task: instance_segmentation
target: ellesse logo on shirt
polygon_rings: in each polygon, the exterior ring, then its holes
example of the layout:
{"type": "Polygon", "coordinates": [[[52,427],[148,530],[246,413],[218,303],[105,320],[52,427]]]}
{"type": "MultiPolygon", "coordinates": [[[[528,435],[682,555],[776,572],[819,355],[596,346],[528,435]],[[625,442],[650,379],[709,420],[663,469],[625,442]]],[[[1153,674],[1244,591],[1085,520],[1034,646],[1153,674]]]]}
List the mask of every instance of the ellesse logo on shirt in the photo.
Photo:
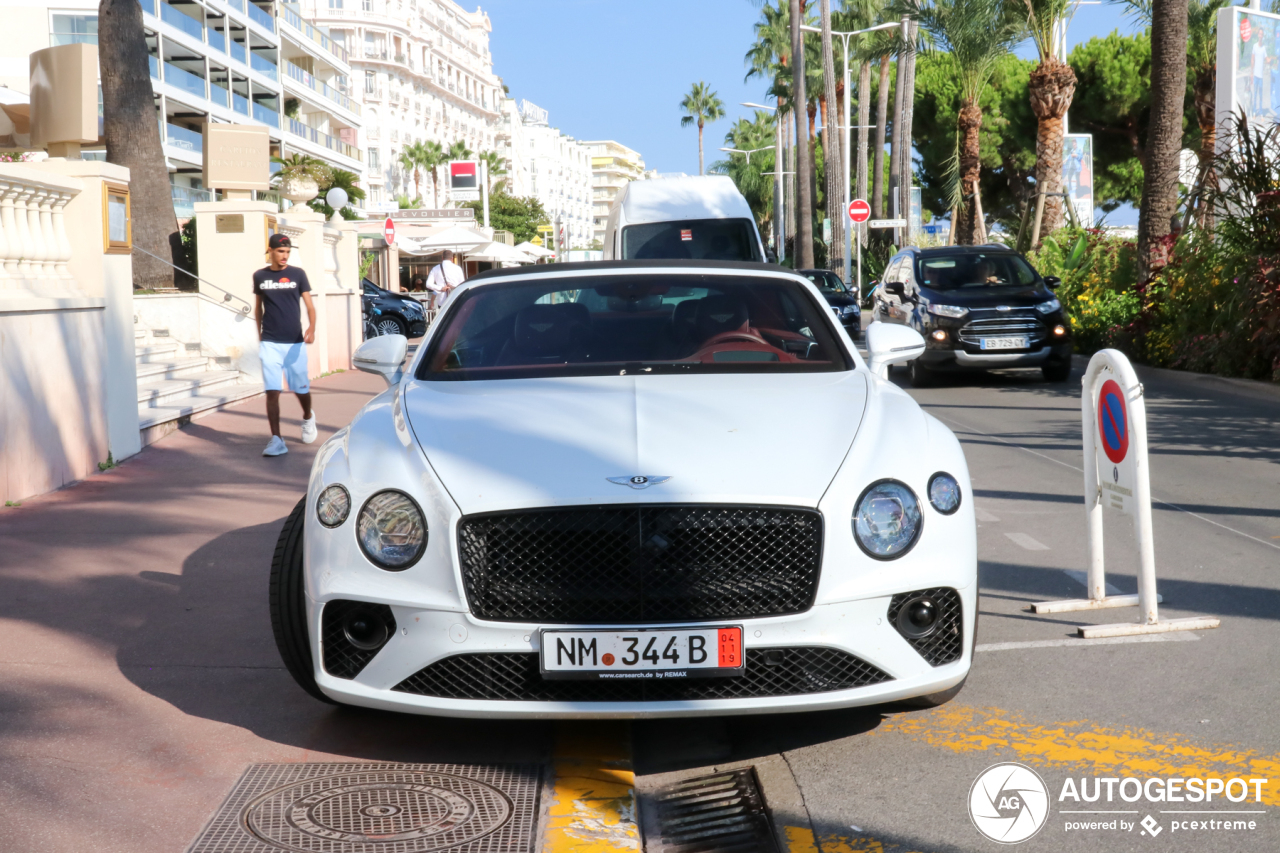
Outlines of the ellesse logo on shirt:
{"type": "Polygon", "coordinates": [[[296,288],[296,284],[287,278],[284,278],[277,281],[265,280],[259,284],[259,288],[263,290],[288,289],[296,288]]]}

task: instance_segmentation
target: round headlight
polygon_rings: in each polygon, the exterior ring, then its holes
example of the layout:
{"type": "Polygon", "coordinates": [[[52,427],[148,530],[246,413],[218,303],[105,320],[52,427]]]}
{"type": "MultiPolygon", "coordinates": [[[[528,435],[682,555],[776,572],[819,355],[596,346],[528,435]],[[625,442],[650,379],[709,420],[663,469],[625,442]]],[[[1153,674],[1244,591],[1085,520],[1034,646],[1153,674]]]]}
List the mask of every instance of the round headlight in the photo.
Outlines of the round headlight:
{"type": "Polygon", "coordinates": [[[900,557],[914,545],[922,528],[923,519],[916,496],[905,484],[891,480],[884,480],[873,484],[866,489],[858,501],[852,522],[855,538],[863,551],[873,558],[885,560],[900,557]]]}
{"type": "Polygon", "coordinates": [[[930,479],[928,491],[930,502],[939,513],[949,515],[955,512],[961,504],[961,490],[956,479],[947,473],[939,472],[930,479]]]}
{"type": "Polygon", "coordinates": [[[357,538],[361,548],[369,559],[382,568],[395,571],[407,569],[419,559],[425,549],[428,533],[426,522],[414,501],[401,492],[389,490],[375,494],[364,505],[359,514],[357,524],[357,538]]]}
{"type": "Polygon", "coordinates": [[[346,520],[349,514],[351,504],[349,494],[343,486],[334,484],[322,491],[317,502],[317,514],[320,521],[324,526],[331,528],[339,526],[346,520]]]}

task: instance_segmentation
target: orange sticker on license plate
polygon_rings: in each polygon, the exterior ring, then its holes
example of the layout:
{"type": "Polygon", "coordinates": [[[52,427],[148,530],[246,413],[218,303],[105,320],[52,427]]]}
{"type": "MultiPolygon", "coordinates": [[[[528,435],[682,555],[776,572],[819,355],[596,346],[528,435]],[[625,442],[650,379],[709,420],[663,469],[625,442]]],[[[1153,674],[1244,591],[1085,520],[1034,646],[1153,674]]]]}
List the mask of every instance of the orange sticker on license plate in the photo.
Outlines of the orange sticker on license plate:
{"type": "Polygon", "coordinates": [[[718,633],[719,659],[719,667],[737,667],[742,665],[742,643],[741,628],[733,627],[720,629],[718,633]]]}

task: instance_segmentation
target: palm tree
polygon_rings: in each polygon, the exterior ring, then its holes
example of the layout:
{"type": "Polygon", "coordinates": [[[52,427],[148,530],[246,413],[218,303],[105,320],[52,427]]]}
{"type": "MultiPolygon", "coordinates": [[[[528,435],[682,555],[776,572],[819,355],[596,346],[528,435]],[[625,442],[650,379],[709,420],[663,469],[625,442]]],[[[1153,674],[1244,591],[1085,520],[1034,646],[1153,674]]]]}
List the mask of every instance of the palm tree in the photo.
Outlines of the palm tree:
{"type": "Polygon", "coordinates": [[[843,202],[843,182],[848,180],[843,174],[842,145],[837,85],[838,75],[844,68],[838,66],[843,57],[837,57],[832,40],[832,17],[830,0],[820,0],[821,55],[821,67],[823,75],[823,146],[825,169],[825,199],[826,217],[831,223],[831,245],[827,255],[829,269],[834,271],[843,267],[843,217],[840,212],[843,202]],[[836,117],[834,133],[830,117],[833,113],[836,117]]]}
{"type": "Polygon", "coordinates": [[[725,116],[723,104],[716,92],[710,90],[705,82],[694,83],[689,94],[685,96],[680,105],[685,114],[681,119],[681,127],[696,124],[698,131],[699,175],[705,174],[704,161],[703,131],[706,123],[717,121],[725,116]]]}
{"type": "Polygon", "coordinates": [[[762,232],[773,222],[773,178],[763,173],[774,171],[774,150],[776,120],[772,113],[756,110],[753,120],[739,119],[725,136],[726,146],[739,150],[756,152],[749,156],[737,153],[731,154],[728,160],[713,163],[710,168],[711,174],[724,174],[729,176],[747,201],[762,232]]]}
{"type": "MultiPolygon", "coordinates": [[[[798,156],[796,165],[797,197],[797,225],[794,256],[797,268],[813,268],[812,216],[813,212],[812,187],[811,183],[813,179],[811,163],[807,156],[798,156]]],[[[790,0],[790,23],[792,54],[792,102],[797,105],[808,104],[805,55],[803,33],[800,28],[805,19],[802,0],[790,0]]],[[[793,111],[796,119],[796,135],[798,140],[804,137],[799,111],[793,111]]]]}
{"type": "Polygon", "coordinates": [[[957,150],[953,171],[958,180],[952,184],[950,195],[953,208],[959,210],[959,222],[951,225],[958,244],[972,244],[981,227],[977,218],[978,188],[981,167],[979,141],[983,117],[980,100],[987,88],[997,60],[1023,39],[1026,18],[1007,0],[912,0],[913,7],[909,11],[930,39],[930,51],[948,54],[961,90],[957,124],[957,150]],[[972,197],[973,201],[965,204],[964,199],[972,197]]]}
{"type": "Polygon", "coordinates": [[[1153,271],[1167,261],[1163,238],[1171,232],[1171,221],[1177,210],[1179,166],[1187,71],[1188,0],[1153,0],[1151,24],[1151,102],[1141,207],[1139,213],[1137,259],[1139,282],[1146,282],[1153,271]]]}
{"type": "Polygon", "coordinates": [[[425,141],[423,145],[422,167],[430,171],[432,176],[433,194],[435,208],[439,208],[438,192],[439,188],[438,168],[448,161],[448,157],[441,144],[435,141],[425,141]]]}
{"type": "MultiPolygon", "coordinates": [[[[133,242],[138,248],[161,258],[173,258],[178,229],[166,162],[159,135],[140,5],[136,0],[101,0],[98,10],[100,40],[98,50],[104,115],[103,124],[107,161],[129,168],[133,242]]],[[[162,262],[139,252],[132,257],[133,286],[140,288],[172,287],[174,280],[173,270],[162,262]]]]}
{"type": "MultiPolygon", "coordinates": [[[[508,174],[505,168],[505,160],[495,151],[490,151],[482,153],[479,159],[485,163],[487,176],[489,181],[489,190],[492,194],[494,190],[494,178],[508,174]]],[[[501,187],[503,181],[498,181],[496,186],[501,187]]]]}
{"type": "Polygon", "coordinates": [[[412,174],[415,187],[415,194],[420,202],[422,197],[420,187],[421,173],[427,154],[424,144],[420,141],[405,146],[402,150],[397,162],[405,172],[412,174]]]}
{"type": "MultiPolygon", "coordinates": [[[[790,16],[787,0],[778,0],[778,5],[763,4],[761,20],[754,25],[755,41],[744,57],[748,70],[744,78],[744,82],[755,76],[763,77],[770,82],[769,94],[777,100],[777,120],[785,123],[793,106],[790,99],[790,86],[787,82],[791,47],[790,16]]],[[[785,174],[781,179],[784,188],[785,234],[795,234],[794,182],[785,174]]],[[[791,159],[792,133],[783,131],[783,160],[781,171],[788,171],[791,159]]]]}
{"type": "MultiPolygon", "coordinates": [[[[1038,122],[1035,175],[1037,192],[1060,193],[1062,189],[1064,118],[1072,101],[1076,84],[1074,70],[1057,56],[1055,41],[1060,28],[1069,23],[1076,7],[1072,0],[1023,0],[1027,10],[1029,30],[1039,55],[1039,64],[1029,75],[1029,101],[1038,122]]],[[[1049,196],[1044,200],[1041,235],[1046,235],[1062,226],[1064,213],[1061,197],[1049,196]]]]}
{"type": "Polygon", "coordinates": [[[447,157],[449,161],[458,160],[468,160],[473,156],[474,152],[468,148],[464,140],[458,140],[451,145],[447,152],[447,157]]]}

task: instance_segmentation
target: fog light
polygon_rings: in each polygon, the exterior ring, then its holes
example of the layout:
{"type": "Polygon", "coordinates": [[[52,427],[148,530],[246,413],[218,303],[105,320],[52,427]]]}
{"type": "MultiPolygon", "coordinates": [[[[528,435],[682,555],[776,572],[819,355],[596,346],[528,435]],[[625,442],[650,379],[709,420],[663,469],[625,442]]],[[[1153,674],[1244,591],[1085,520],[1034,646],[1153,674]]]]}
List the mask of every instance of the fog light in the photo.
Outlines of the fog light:
{"type": "Polygon", "coordinates": [[[906,637],[910,639],[918,639],[929,635],[935,629],[938,619],[938,607],[931,597],[920,597],[911,600],[904,604],[900,610],[896,621],[898,630],[906,637]]]}
{"type": "Polygon", "coordinates": [[[1060,337],[1065,335],[1067,331],[1063,325],[1058,325],[1054,327],[1053,334],[1056,336],[1060,337]]]}
{"type": "Polygon", "coordinates": [[[932,332],[931,337],[935,340],[941,342],[946,341],[948,336],[946,331],[942,329],[938,329],[932,332]]]}
{"type": "Polygon", "coordinates": [[[369,651],[380,648],[388,639],[388,627],[379,615],[364,609],[356,609],[346,615],[342,624],[343,633],[348,641],[358,649],[369,651]]]}

